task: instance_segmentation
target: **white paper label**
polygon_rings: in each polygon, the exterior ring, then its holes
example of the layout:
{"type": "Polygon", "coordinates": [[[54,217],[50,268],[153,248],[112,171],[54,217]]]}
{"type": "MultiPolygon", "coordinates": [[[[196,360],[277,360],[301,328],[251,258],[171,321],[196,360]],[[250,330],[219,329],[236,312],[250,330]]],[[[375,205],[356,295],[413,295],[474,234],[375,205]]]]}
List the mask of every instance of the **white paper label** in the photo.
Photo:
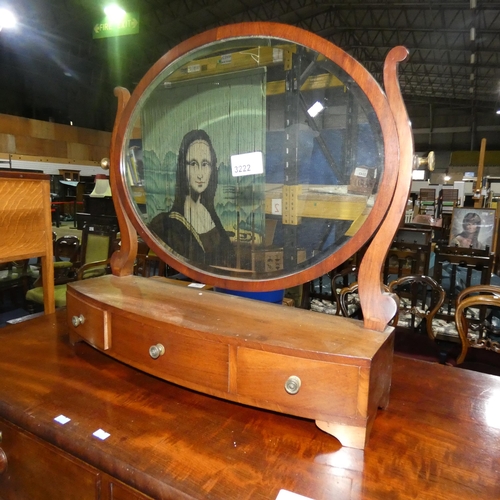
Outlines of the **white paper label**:
{"type": "Polygon", "coordinates": [[[282,200],[280,199],[272,199],[272,214],[277,215],[282,215],[282,200]]]}
{"type": "Polygon", "coordinates": [[[283,50],[278,48],[273,48],[273,62],[279,62],[283,61],[283,50]]]}
{"type": "Polygon", "coordinates": [[[93,433],[93,437],[94,436],[102,440],[103,440],[107,439],[110,435],[110,434],[101,429],[99,429],[93,433]]]}
{"type": "Polygon", "coordinates": [[[283,489],[281,490],[280,490],[277,497],[276,496],[276,500],[314,500],[309,497],[306,497],[283,489]]]}
{"type": "Polygon", "coordinates": [[[355,167],[354,175],[358,177],[361,177],[366,178],[368,174],[368,170],[366,168],[358,167],[356,169],[355,167]]]}
{"type": "Polygon", "coordinates": [[[199,64],[196,64],[188,66],[187,71],[188,73],[192,73],[201,71],[201,65],[199,64]]]}
{"type": "Polygon", "coordinates": [[[231,156],[231,166],[233,178],[234,177],[250,175],[259,174],[264,174],[263,163],[262,152],[254,152],[231,156]]]}
{"type": "Polygon", "coordinates": [[[59,417],[54,418],[55,421],[63,425],[69,422],[71,419],[61,414],[61,415],[57,416],[59,417]]]}
{"type": "Polygon", "coordinates": [[[220,60],[221,64],[228,64],[232,62],[232,54],[225,54],[223,55],[222,55],[220,60]]]}
{"type": "Polygon", "coordinates": [[[205,286],[205,284],[199,283],[189,283],[191,284],[187,285],[188,287],[197,288],[204,288],[205,286]]]}

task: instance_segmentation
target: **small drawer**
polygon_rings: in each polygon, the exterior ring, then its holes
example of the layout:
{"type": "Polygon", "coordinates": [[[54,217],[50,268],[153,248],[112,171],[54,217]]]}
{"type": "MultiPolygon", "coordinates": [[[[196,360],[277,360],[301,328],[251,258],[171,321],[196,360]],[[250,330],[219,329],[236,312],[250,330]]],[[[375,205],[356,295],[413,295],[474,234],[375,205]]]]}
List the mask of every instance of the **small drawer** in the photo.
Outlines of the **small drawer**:
{"type": "Polygon", "coordinates": [[[74,295],[68,287],[67,300],[67,310],[68,324],[71,332],[81,337],[90,344],[99,349],[104,350],[108,350],[111,346],[111,334],[108,322],[107,312],[89,303],[74,295]]]}
{"type": "Polygon", "coordinates": [[[121,360],[159,377],[197,390],[210,389],[226,393],[228,389],[228,344],[207,340],[196,336],[184,335],[167,324],[163,326],[153,326],[124,317],[119,314],[112,314],[111,321],[113,332],[113,346],[111,354],[121,360]],[[150,347],[163,349],[163,353],[152,352],[159,357],[153,358],[150,352],[150,347]]]}
{"type": "Polygon", "coordinates": [[[308,418],[317,418],[318,414],[333,415],[350,418],[358,416],[358,386],[360,382],[360,368],[355,366],[308,359],[239,347],[237,354],[237,391],[239,395],[263,402],[263,406],[273,409],[278,408],[286,408],[291,413],[308,418]]]}

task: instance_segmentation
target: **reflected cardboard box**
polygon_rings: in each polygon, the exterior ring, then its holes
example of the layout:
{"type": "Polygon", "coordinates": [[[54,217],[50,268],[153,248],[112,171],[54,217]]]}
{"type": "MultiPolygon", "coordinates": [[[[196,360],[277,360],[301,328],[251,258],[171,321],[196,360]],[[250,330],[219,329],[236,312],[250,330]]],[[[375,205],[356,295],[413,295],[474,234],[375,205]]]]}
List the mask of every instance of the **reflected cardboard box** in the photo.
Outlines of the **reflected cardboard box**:
{"type": "MultiPolygon", "coordinates": [[[[283,269],[283,248],[273,248],[271,247],[252,251],[252,271],[257,272],[269,272],[278,271],[283,269]]],[[[306,249],[297,249],[297,264],[306,261],[306,249]]]]}

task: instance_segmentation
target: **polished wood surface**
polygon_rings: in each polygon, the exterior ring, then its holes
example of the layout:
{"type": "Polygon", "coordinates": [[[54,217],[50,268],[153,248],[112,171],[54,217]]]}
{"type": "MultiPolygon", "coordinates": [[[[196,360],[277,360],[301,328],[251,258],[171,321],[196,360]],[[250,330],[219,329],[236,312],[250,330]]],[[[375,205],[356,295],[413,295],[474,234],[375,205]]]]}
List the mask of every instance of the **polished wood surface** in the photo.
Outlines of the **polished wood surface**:
{"type": "Polygon", "coordinates": [[[316,500],[371,499],[496,499],[500,497],[500,483],[497,472],[500,466],[500,378],[395,356],[390,406],[375,419],[370,440],[364,451],[343,447],[309,421],[219,400],[159,380],[111,359],[84,343],[69,346],[64,311],[0,329],[0,416],[24,430],[156,499],[179,498],[228,499],[275,499],[282,488],[316,500]],[[100,427],[111,435],[102,442],[91,434],[100,427]],[[61,413],[72,419],[66,426],[56,423],[53,419],[61,413]]]}
{"type": "Polygon", "coordinates": [[[83,340],[121,361],[164,379],[211,395],[254,406],[316,420],[319,426],[336,437],[345,445],[361,448],[365,445],[378,408],[388,406],[394,337],[391,327],[382,332],[365,329],[362,323],[294,308],[289,308],[226,294],[172,285],[164,281],[134,276],[120,277],[109,275],[84,282],[76,282],[68,286],[67,308],[71,342],[83,340]],[[161,349],[161,353],[152,353],[151,349],[161,349]]]}

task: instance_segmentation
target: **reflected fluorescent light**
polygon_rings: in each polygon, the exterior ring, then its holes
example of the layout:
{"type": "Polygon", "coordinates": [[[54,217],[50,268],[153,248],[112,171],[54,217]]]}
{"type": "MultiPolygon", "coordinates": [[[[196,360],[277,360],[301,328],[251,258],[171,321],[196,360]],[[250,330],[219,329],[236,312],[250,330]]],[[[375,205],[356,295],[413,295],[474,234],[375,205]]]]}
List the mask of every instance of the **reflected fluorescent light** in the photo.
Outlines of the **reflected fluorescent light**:
{"type": "Polygon", "coordinates": [[[309,115],[313,118],[317,116],[324,108],[324,106],[318,101],[316,101],[307,111],[309,115]]]}
{"type": "Polygon", "coordinates": [[[447,174],[444,176],[444,181],[449,181],[451,178],[451,176],[447,174]]]}
{"type": "Polygon", "coordinates": [[[104,11],[109,21],[118,22],[126,16],[126,11],[117,5],[115,4],[105,6],[104,11]]]}
{"type": "Polygon", "coordinates": [[[10,10],[1,7],[0,12],[0,30],[4,28],[13,28],[17,25],[17,20],[15,16],[10,10]]]}

